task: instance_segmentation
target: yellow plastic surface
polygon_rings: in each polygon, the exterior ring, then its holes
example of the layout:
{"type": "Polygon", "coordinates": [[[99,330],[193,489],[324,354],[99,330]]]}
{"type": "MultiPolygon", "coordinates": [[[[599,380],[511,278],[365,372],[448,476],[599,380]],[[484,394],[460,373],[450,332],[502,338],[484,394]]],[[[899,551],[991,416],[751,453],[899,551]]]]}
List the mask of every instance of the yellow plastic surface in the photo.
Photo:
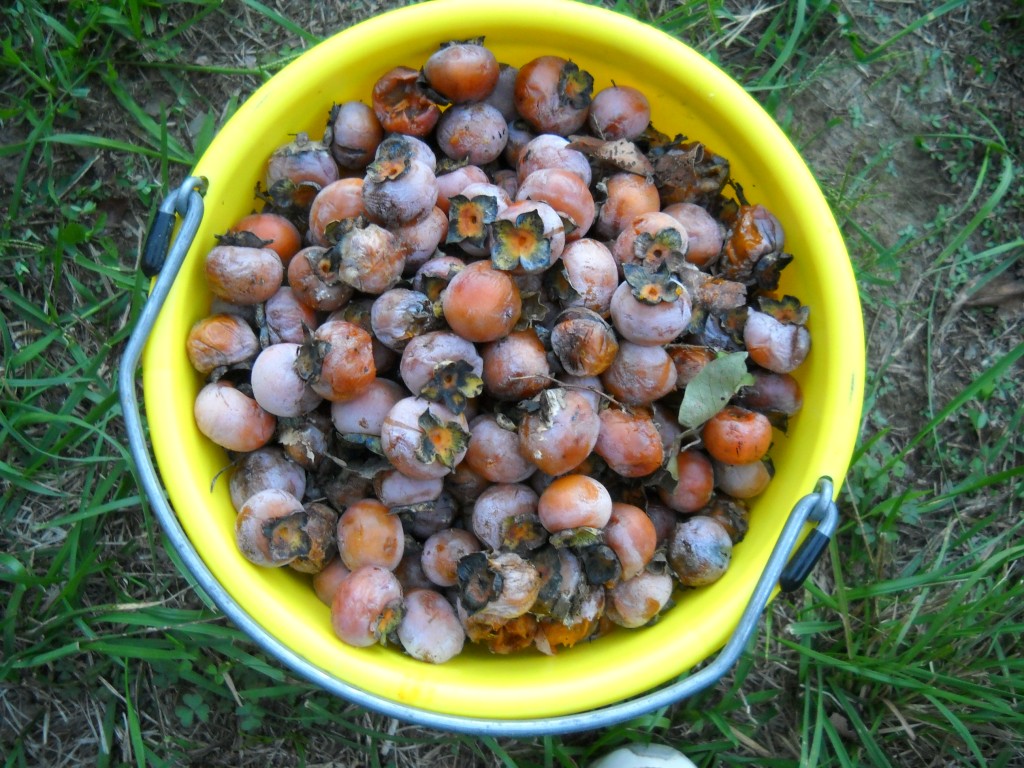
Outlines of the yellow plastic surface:
{"type": "Polygon", "coordinates": [[[172,504],[201,557],[230,594],[265,630],[327,673],[382,698],[439,713],[501,719],[546,717],[589,710],[643,693],[675,677],[712,655],[729,638],[791,508],[825,474],[839,484],[847,471],[861,414],[865,360],[862,316],[851,266],[833,217],[808,169],[775,123],[734,81],[688,47],[646,25],[607,11],[563,0],[439,0],[384,14],[341,33],[306,53],[258,90],[220,132],[193,172],[209,178],[205,217],[192,248],[157,323],[143,359],[145,401],[155,455],[172,504]],[[217,235],[254,208],[253,190],[271,150],[299,131],[321,135],[331,103],[368,98],[374,81],[395,64],[419,67],[442,41],[482,36],[501,61],[520,66],[537,55],[558,53],[594,74],[595,91],[614,82],[641,87],[652,103],[652,121],[660,130],[701,140],[728,159],[750,202],[765,204],[782,221],[794,262],[784,273],[782,291],[799,296],[811,309],[812,352],[798,374],[805,396],[805,410],[793,420],[788,438],[778,433],[771,454],[778,472],[768,490],[753,504],[749,535],[736,549],[728,574],[714,586],[678,595],[678,604],[654,627],[622,631],[551,658],[532,651],[504,658],[472,649],[447,664],[433,666],[410,659],[393,648],[353,649],[333,637],[327,608],[316,599],[308,577],[290,571],[255,568],[239,555],[233,539],[233,513],[224,476],[210,490],[213,477],[228,464],[225,453],[200,435],[193,421],[193,400],[203,381],[189,367],[184,344],[191,325],[207,313],[211,296],[204,283],[203,260],[217,235]]]}

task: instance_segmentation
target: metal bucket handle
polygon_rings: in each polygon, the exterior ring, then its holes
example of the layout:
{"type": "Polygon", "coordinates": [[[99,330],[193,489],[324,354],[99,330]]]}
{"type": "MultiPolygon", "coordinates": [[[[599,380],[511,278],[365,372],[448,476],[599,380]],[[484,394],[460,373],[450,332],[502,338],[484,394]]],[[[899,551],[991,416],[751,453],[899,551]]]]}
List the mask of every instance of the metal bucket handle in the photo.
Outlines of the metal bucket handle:
{"type": "Polygon", "coordinates": [[[608,727],[686,699],[711,686],[732,668],[757,628],[758,622],[777,585],[784,591],[797,590],[820,557],[838,526],[838,512],[833,499],[833,480],[822,476],[813,491],[798,501],[791,512],[731,638],[715,658],[697,672],[641,696],[617,704],[577,714],[534,719],[495,720],[442,714],[393,702],[340,681],[270,636],[224,589],[194,548],[169,503],[149,450],[136,393],[135,373],[148,337],[195,236],[203,215],[206,179],[191,176],[161,204],[144,248],[142,267],[145,274],[157,278],[123,354],[118,377],[119,394],[130,448],[141,484],[174,549],[213,602],[262,649],[308,681],[336,695],[385,715],[428,727],[471,734],[512,737],[560,734],[608,727]],[[797,549],[804,525],[812,522],[818,525],[797,549]],[[172,244],[171,237],[176,214],[182,223],[172,244]]]}

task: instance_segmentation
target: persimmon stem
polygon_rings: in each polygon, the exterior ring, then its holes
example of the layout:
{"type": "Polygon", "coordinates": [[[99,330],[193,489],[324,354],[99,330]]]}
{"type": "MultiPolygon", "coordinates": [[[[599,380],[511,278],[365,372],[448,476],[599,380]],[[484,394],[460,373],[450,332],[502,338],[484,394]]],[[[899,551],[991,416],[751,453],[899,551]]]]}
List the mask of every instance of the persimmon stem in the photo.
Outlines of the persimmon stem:
{"type": "Polygon", "coordinates": [[[523,375],[510,377],[510,380],[514,381],[530,379],[543,379],[558,384],[561,388],[580,390],[592,392],[616,406],[628,411],[628,406],[618,401],[613,397],[602,391],[585,385],[563,382],[552,376],[544,374],[525,374],[523,375]]]}

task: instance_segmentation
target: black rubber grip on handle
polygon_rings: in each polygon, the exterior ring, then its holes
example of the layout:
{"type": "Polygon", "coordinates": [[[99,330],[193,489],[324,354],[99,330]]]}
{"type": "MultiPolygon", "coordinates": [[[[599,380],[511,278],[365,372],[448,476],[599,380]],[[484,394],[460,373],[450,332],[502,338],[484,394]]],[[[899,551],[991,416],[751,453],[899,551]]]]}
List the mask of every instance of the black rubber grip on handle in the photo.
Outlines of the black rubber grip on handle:
{"type": "Polygon", "coordinates": [[[791,592],[797,590],[803,583],[822,555],[830,540],[829,536],[817,530],[813,530],[801,545],[797,552],[787,564],[780,577],[779,581],[780,589],[784,592],[791,592]]]}
{"type": "Polygon", "coordinates": [[[175,215],[173,211],[159,210],[156,215],[150,228],[143,250],[141,262],[141,268],[145,276],[152,278],[160,272],[166,258],[175,221],[175,215]]]}

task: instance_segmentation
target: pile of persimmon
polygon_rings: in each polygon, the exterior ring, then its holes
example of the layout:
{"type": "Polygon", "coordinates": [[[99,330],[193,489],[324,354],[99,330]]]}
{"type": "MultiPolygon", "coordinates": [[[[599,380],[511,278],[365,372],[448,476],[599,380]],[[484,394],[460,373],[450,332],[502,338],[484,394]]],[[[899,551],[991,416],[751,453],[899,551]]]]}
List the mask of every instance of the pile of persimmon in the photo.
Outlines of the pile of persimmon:
{"type": "Polygon", "coordinates": [[[204,263],[214,304],[187,337],[188,358],[206,381],[194,404],[199,430],[229,452],[238,547],[254,564],[308,572],[341,640],[355,646],[391,641],[415,658],[440,663],[461,652],[466,638],[500,654],[532,647],[549,654],[620,627],[640,627],[656,619],[677,588],[699,588],[721,578],[748,526],[748,504],[772,479],[772,438],[801,407],[801,388],[790,374],[808,354],[807,310],[794,297],[778,295],[779,274],[790,261],[780,223],[763,205],[748,203],[730,176],[728,160],[701,143],[656,131],[645,94],[625,83],[596,90],[591,75],[553,54],[515,65],[500,62],[479,40],[442,45],[420,68],[398,67],[382,74],[365,100],[334,104],[322,138],[301,134],[273,151],[255,197],[259,211],[235,223],[210,250],[204,263]]]}

